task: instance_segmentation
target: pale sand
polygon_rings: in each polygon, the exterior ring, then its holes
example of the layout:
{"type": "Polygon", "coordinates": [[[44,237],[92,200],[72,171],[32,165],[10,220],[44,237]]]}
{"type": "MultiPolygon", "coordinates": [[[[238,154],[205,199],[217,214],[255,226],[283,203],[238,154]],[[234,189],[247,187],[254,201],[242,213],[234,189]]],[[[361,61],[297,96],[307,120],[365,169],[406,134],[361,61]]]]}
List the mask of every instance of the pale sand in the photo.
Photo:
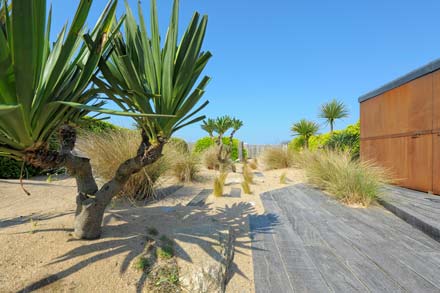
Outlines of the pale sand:
{"type": "MultiPolygon", "coordinates": [[[[264,178],[255,177],[257,183],[251,186],[254,195],[241,194],[241,198],[209,196],[205,207],[186,207],[186,205],[199,190],[211,187],[216,171],[203,170],[203,182],[187,185],[173,196],[144,206],[133,207],[126,203],[119,203],[108,209],[105,216],[103,234],[100,240],[88,241],[77,240],[72,237],[73,212],[75,208],[74,199],[76,191],[75,182],[73,178],[63,178],[49,183],[42,179],[25,181],[25,186],[33,194],[26,197],[17,180],[0,180],[0,261],[0,292],[10,292],[37,287],[40,291],[61,292],[131,292],[142,291],[143,278],[142,273],[133,268],[133,262],[144,250],[148,227],[155,227],[162,233],[175,240],[177,257],[181,278],[190,275],[195,268],[206,265],[219,257],[218,234],[225,231],[230,226],[234,228],[237,237],[235,258],[232,270],[232,277],[227,286],[227,292],[254,292],[252,253],[250,247],[248,216],[262,214],[264,210],[258,195],[265,191],[282,187],[279,181],[280,175],[286,171],[289,185],[304,181],[303,172],[296,170],[285,170],[263,171],[264,178]]],[[[228,181],[233,181],[226,186],[226,194],[232,189],[240,189],[241,173],[230,173],[228,181]]]]}

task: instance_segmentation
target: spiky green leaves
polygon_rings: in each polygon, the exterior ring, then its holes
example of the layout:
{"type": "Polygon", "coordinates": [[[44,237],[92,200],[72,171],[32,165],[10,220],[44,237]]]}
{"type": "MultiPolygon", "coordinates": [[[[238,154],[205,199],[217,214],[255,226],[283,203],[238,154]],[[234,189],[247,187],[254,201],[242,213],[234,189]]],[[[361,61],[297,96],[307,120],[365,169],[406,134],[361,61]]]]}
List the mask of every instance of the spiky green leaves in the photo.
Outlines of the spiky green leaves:
{"type": "Polygon", "coordinates": [[[349,113],[347,108],[343,102],[338,101],[334,98],[333,100],[329,102],[322,105],[320,110],[319,117],[322,118],[326,119],[326,121],[330,126],[331,132],[333,132],[334,122],[335,120],[348,117],[349,113]]]}
{"type": "Polygon", "coordinates": [[[105,80],[101,80],[99,87],[109,93],[109,97],[115,101],[124,111],[153,115],[169,115],[161,118],[150,118],[140,117],[134,118],[145,131],[150,140],[154,141],[160,136],[167,139],[176,131],[188,125],[203,120],[204,116],[197,115],[209,102],[205,102],[198,106],[210,78],[205,75],[197,85],[196,83],[212,54],[201,51],[207,23],[207,16],[200,17],[196,12],[178,44],[178,27],[179,1],[175,0],[167,33],[162,46],[159,31],[156,1],[152,0],[150,11],[150,30],[148,31],[140,4],[138,8],[139,25],[137,23],[132,11],[126,2],[127,15],[124,26],[124,35],[119,34],[114,43],[114,49],[106,62],[101,62],[100,66],[105,80]]]}
{"type": "MultiPolygon", "coordinates": [[[[45,144],[56,129],[66,121],[74,120],[88,113],[87,109],[81,109],[70,107],[67,103],[86,104],[92,101],[98,92],[91,85],[91,80],[96,71],[102,53],[107,46],[106,40],[112,37],[110,31],[114,17],[117,4],[117,0],[110,0],[107,6],[90,35],[85,35],[88,42],[84,42],[85,22],[88,16],[92,1],[88,0],[81,0],[70,27],[64,26],[52,47],[50,39],[51,11],[46,15],[46,0],[12,0],[10,7],[4,0],[0,9],[0,81],[0,155],[12,155],[19,158],[26,149],[35,145],[45,144]]],[[[94,106],[102,106],[99,102],[94,106]]]]}
{"type": "Polygon", "coordinates": [[[319,129],[319,125],[315,122],[304,119],[302,119],[298,122],[293,124],[292,128],[291,126],[291,131],[292,131],[294,135],[298,135],[304,138],[306,146],[308,148],[308,144],[309,138],[317,133],[319,129]]]}

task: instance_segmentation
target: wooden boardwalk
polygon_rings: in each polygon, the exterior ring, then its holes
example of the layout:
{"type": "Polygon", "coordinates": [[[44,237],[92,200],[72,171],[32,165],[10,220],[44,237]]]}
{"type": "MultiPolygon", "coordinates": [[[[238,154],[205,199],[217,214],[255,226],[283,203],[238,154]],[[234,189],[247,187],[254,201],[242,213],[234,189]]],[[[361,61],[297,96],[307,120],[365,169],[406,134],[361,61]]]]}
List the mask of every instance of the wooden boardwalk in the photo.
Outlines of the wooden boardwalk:
{"type": "Polygon", "coordinates": [[[380,201],[384,207],[399,217],[418,229],[424,232],[435,240],[440,241],[440,196],[432,195],[422,192],[407,189],[393,186],[389,186],[386,190],[380,201]]]}
{"type": "Polygon", "coordinates": [[[252,236],[253,256],[256,292],[432,292],[440,292],[440,243],[434,240],[379,206],[366,209],[354,209],[346,207],[319,192],[304,185],[297,185],[262,194],[262,200],[269,218],[277,217],[277,225],[270,230],[265,228],[265,217],[257,216],[250,217],[252,236]]]}

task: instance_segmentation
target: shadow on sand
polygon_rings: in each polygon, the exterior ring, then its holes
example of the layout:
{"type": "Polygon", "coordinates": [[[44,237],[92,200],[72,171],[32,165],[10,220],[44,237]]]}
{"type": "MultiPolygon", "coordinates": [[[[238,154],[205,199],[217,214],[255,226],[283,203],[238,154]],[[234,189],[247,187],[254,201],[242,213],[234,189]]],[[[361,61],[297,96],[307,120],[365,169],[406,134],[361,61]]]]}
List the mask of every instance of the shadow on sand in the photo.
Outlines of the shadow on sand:
{"type": "MultiPolygon", "coordinates": [[[[108,210],[104,218],[102,239],[94,241],[87,241],[72,239],[68,241],[78,241],[81,245],[53,260],[49,265],[77,258],[81,258],[78,262],[55,274],[50,275],[33,283],[17,292],[29,292],[43,288],[50,289],[47,286],[72,274],[84,268],[93,263],[107,259],[120,254],[126,255],[119,267],[121,274],[125,272],[134,259],[144,252],[148,235],[147,231],[149,227],[155,226],[160,232],[175,240],[176,256],[192,263],[190,255],[177,243],[193,243],[202,249],[212,258],[216,260],[221,258],[218,248],[219,233],[223,233],[231,227],[234,231],[237,239],[235,243],[236,253],[240,253],[236,248],[244,248],[251,249],[251,244],[248,237],[249,233],[248,225],[249,217],[262,218],[259,222],[264,224],[254,228],[254,232],[263,233],[271,233],[273,227],[278,224],[278,217],[272,214],[258,215],[250,203],[239,203],[214,209],[207,206],[199,207],[179,205],[163,207],[142,207],[116,208],[108,210]]],[[[141,292],[147,278],[146,274],[142,274],[136,285],[136,291],[141,292]]],[[[243,274],[233,263],[230,274],[243,274]]],[[[36,233],[43,233],[47,230],[37,230],[36,233]]]]}

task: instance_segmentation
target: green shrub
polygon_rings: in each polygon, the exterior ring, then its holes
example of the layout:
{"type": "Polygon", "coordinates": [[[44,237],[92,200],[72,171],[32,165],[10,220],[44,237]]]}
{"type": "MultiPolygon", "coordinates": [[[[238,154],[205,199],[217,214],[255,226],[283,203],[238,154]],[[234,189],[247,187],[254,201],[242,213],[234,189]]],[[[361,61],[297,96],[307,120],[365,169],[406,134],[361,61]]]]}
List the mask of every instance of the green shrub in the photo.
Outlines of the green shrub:
{"type": "MultiPolygon", "coordinates": [[[[328,133],[324,133],[326,134],[314,135],[309,138],[309,150],[315,150],[324,148],[330,139],[332,134],[328,133]]],[[[303,149],[305,145],[305,142],[303,137],[299,136],[291,140],[288,145],[288,149],[294,151],[299,151],[303,149]]],[[[334,131],[334,135],[340,132],[341,131],[334,131]]]]}
{"type": "MultiPolygon", "coordinates": [[[[208,149],[212,146],[216,144],[215,143],[210,137],[204,137],[198,140],[197,140],[194,146],[193,151],[197,153],[202,153],[208,149]]],[[[233,140],[233,144],[231,154],[231,159],[235,161],[236,160],[238,159],[239,140],[234,138],[233,140]]],[[[229,145],[229,137],[224,137],[222,140],[224,145],[229,145]]],[[[247,158],[247,153],[245,149],[243,151],[243,156],[247,158]]]]}
{"type": "Polygon", "coordinates": [[[82,118],[77,122],[77,128],[78,126],[80,133],[82,130],[94,133],[100,133],[120,129],[120,128],[109,122],[86,116],[82,118]]]}
{"type": "MultiPolygon", "coordinates": [[[[16,179],[20,178],[21,169],[22,163],[22,161],[18,161],[14,159],[7,157],[0,157],[0,178],[5,179],[16,179]]],[[[23,172],[23,178],[27,178],[38,175],[42,174],[42,170],[40,168],[36,168],[27,164],[26,163],[23,172]]]]}
{"type": "Polygon", "coordinates": [[[355,123],[357,124],[350,125],[345,129],[336,133],[326,142],[325,146],[332,149],[338,149],[344,151],[349,151],[355,159],[359,158],[360,146],[360,122],[355,123]]]}
{"type": "Polygon", "coordinates": [[[349,204],[360,204],[366,206],[375,201],[380,194],[384,184],[391,182],[389,175],[384,169],[370,162],[361,162],[358,160],[353,160],[350,152],[346,151],[335,151],[327,149],[315,151],[304,151],[301,155],[299,160],[309,182],[317,187],[327,191],[343,202],[349,204]]]}

